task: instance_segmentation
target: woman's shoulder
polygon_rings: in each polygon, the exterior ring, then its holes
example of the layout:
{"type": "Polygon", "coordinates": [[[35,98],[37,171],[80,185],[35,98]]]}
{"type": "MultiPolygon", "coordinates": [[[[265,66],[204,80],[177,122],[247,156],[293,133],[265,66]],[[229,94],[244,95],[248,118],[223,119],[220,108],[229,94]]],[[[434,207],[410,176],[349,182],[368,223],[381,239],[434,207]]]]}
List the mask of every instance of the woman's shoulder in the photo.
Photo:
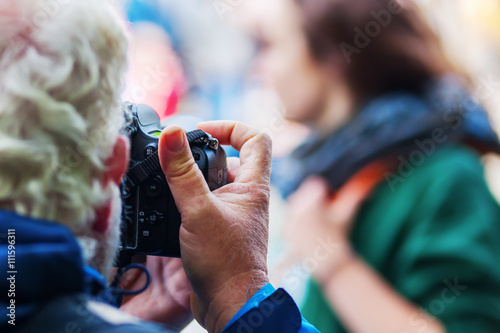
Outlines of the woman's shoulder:
{"type": "Polygon", "coordinates": [[[413,163],[408,159],[399,158],[400,162],[399,169],[392,173],[386,173],[385,177],[374,190],[360,210],[352,236],[359,241],[369,243],[373,241],[370,235],[376,234],[379,239],[391,239],[395,241],[409,235],[413,235],[415,230],[425,229],[431,231],[445,226],[454,227],[461,225],[469,225],[486,230],[494,225],[498,229],[500,224],[496,223],[500,218],[500,207],[490,191],[484,176],[484,168],[481,162],[480,155],[474,150],[465,146],[455,145],[437,149],[431,154],[426,155],[424,160],[418,165],[413,163]]]}
{"type": "Polygon", "coordinates": [[[500,207],[491,192],[486,180],[480,154],[472,148],[462,145],[450,145],[436,150],[429,154],[422,153],[420,161],[411,154],[406,158],[398,157],[397,169],[386,173],[383,180],[375,189],[371,198],[366,205],[368,210],[386,209],[390,211],[396,211],[402,220],[415,220],[419,223],[431,214],[445,214],[454,215],[458,223],[461,219],[452,212],[460,212],[469,215],[487,215],[499,218],[500,207]]]}
{"type": "Polygon", "coordinates": [[[484,168],[481,161],[480,155],[472,148],[462,145],[451,145],[437,149],[435,148],[431,149],[422,145],[422,149],[416,150],[405,156],[401,155],[396,158],[393,170],[385,173],[384,180],[380,185],[378,189],[379,194],[386,192],[393,193],[397,191],[402,192],[411,192],[420,191],[429,192],[436,191],[441,192],[444,190],[443,186],[448,186],[454,183],[468,183],[478,185],[486,185],[484,177],[484,168]]]}
{"type": "Polygon", "coordinates": [[[422,165],[414,166],[403,164],[407,167],[390,176],[397,177],[398,184],[390,184],[387,180],[380,183],[361,209],[351,235],[354,243],[358,248],[375,267],[381,267],[396,253],[406,253],[404,248],[413,253],[423,253],[426,249],[421,240],[433,240],[441,244],[455,244],[459,239],[463,248],[476,247],[478,238],[500,237],[500,206],[491,193],[484,177],[484,168],[479,154],[474,149],[457,145],[444,147],[428,155],[422,165]]]}

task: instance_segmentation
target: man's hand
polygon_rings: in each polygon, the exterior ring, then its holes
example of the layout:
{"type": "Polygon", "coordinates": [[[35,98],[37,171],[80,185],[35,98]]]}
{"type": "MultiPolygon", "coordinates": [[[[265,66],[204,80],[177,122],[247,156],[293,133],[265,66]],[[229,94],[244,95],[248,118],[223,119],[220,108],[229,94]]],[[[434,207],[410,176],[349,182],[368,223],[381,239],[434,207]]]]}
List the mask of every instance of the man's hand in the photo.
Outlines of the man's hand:
{"type": "Polygon", "coordinates": [[[211,193],[201,172],[194,161],[184,132],[179,127],[171,126],[164,129],[160,139],[159,148],[160,162],[182,218],[180,233],[181,251],[183,264],[194,291],[191,297],[191,308],[196,319],[210,332],[220,332],[228,322],[245,303],[249,299],[268,282],[267,270],[268,214],[270,186],[271,152],[271,141],[268,136],[240,123],[232,122],[210,122],[201,124],[199,128],[209,133],[223,144],[229,144],[240,151],[240,163],[236,160],[230,160],[228,175],[231,183],[211,193]]]}
{"type": "MultiPolygon", "coordinates": [[[[137,295],[125,297],[120,309],[130,314],[145,320],[157,322],[179,330],[183,329],[192,319],[192,315],[190,309],[190,298],[191,288],[183,269],[181,260],[176,258],[165,258],[152,256],[148,256],[145,264],[151,275],[151,284],[145,291],[137,295]]],[[[122,279],[120,285],[125,290],[137,290],[144,286],[146,282],[146,277],[142,270],[134,269],[126,273],[122,279]]]]}

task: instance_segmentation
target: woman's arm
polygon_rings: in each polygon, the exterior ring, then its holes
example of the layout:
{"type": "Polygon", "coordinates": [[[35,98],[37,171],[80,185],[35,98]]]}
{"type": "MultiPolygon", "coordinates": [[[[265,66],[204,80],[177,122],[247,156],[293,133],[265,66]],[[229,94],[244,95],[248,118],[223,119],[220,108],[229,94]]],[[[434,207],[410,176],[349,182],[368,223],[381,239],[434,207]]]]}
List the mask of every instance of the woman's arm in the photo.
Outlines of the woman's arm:
{"type": "Polygon", "coordinates": [[[445,332],[443,325],[437,320],[405,299],[379,276],[370,266],[357,257],[352,257],[336,268],[335,272],[320,282],[326,298],[335,310],[343,324],[349,332],[356,333],[437,333],[445,332]]]}

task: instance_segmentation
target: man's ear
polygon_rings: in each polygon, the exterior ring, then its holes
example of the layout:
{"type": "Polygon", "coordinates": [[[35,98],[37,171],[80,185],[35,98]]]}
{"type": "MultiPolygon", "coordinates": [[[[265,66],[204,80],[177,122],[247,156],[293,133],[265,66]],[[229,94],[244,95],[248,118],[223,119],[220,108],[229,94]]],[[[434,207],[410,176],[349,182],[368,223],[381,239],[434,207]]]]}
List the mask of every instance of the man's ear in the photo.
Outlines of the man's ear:
{"type": "MultiPolygon", "coordinates": [[[[126,173],[129,163],[129,141],[125,136],[119,135],[117,140],[114,145],[113,152],[107,160],[105,164],[106,169],[103,176],[102,183],[103,187],[106,188],[110,181],[119,186],[125,173],[126,173]]],[[[111,201],[96,209],[96,219],[92,227],[93,230],[100,233],[106,232],[109,227],[109,220],[111,213],[111,201]]]]}
{"type": "Polygon", "coordinates": [[[106,167],[103,178],[103,185],[106,186],[110,182],[120,185],[123,177],[128,169],[129,161],[129,143],[128,138],[122,135],[119,135],[113,149],[111,156],[107,159],[105,167],[106,167]]]}

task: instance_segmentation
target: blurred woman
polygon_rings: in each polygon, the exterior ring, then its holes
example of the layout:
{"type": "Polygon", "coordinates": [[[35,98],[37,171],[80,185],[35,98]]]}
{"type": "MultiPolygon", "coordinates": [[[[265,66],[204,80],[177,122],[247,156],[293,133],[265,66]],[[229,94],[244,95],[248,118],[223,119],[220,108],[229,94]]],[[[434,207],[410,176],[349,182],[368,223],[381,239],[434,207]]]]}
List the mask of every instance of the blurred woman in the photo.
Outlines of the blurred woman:
{"type": "Polygon", "coordinates": [[[485,152],[500,152],[498,140],[479,101],[468,90],[468,81],[453,67],[445,56],[438,40],[412,3],[402,0],[282,0],[279,10],[263,12],[258,25],[260,47],[259,68],[271,81],[286,106],[286,118],[307,125],[313,133],[292,155],[276,163],[274,180],[290,203],[289,238],[302,258],[301,264],[312,276],[303,305],[304,316],[322,332],[401,333],[408,332],[498,332],[500,328],[500,208],[487,187],[480,159],[485,152]]]}

